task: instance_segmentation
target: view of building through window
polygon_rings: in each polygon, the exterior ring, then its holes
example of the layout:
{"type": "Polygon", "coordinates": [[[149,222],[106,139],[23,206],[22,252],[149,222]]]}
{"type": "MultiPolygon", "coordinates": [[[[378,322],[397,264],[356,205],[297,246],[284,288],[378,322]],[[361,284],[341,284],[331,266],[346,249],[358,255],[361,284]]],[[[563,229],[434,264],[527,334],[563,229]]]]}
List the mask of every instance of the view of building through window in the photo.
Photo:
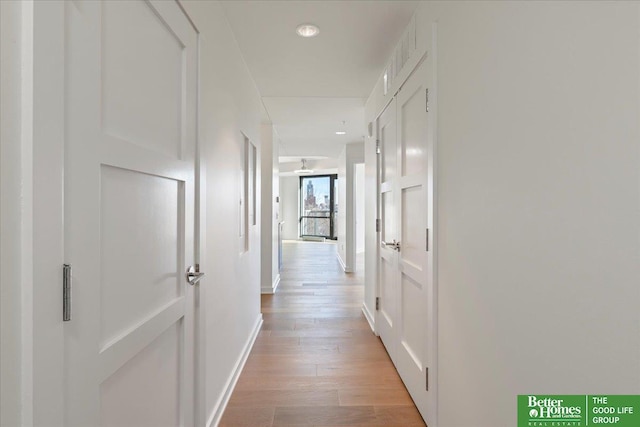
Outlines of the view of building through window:
{"type": "Polygon", "coordinates": [[[337,206],[333,189],[335,188],[336,175],[321,176],[301,177],[300,182],[301,205],[300,232],[301,236],[316,236],[320,237],[333,238],[335,234],[334,214],[337,212],[337,206]]]}

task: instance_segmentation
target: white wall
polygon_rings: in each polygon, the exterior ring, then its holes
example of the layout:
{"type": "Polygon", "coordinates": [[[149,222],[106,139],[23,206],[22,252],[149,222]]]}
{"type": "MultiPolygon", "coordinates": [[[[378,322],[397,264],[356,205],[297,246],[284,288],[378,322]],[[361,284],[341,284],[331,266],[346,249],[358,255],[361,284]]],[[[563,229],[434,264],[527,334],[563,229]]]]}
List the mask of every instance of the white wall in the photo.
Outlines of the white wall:
{"type": "Polygon", "coordinates": [[[365,248],[364,234],[365,232],[365,186],[364,188],[365,176],[364,163],[354,164],[355,171],[354,176],[355,186],[354,191],[355,191],[354,195],[355,199],[354,203],[355,215],[355,246],[356,254],[364,252],[365,248]]]}
{"type": "Polygon", "coordinates": [[[337,257],[345,272],[353,272],[355,268],[355,203],[354,188],[355,184],[354,173],[354,164],[364,162],[364,142],[346,144],[338,160],[338,198],[337,233],[338,243],[337,257]]]}
{"type": "MultiPolygon", "coordinates": [[[[249,251],[242,254],[238,237],[239,223],[238,207],[239,171],[243,133],[261,150],[261,123],[263,119],[263,109],[259,94],[244,62],[219,2],[184,1],[183,5],[200,32],[200,140],[203,166],[205,170],[206,204],[203,208],[206,246],[201,263],[207,275],[201,282],[202,308],[206,313],[205,336],[205,404],[207,416],[215,422],[220,413],[222,400],[243,353],[261,319],[260,308],[260,225],[249,226],[249,251]]],[[[258,203],[257,212],[262,210],[258,203]]],[[[260,178],[257,188],[261,188],[260,178]]]]}
{"type": "Polygon", "coordinates": [[[279,205],[275,200],[279,195],[279,165],[278,161],[279,145],[278,137],[271,124],[263,124],[261,128],[262,148],[261,152],[262,186],[261,190],[262,194],[261,199],[262,203],[261,234],[262,247],[261,252],[261,285],[262,293],[270,294],[274,292],[280,280],[278,265],[278,239],[279,205]]]}
{"type": "MultiPolygon", "coordinates": [[[[579,2],[423,2],[417,12],[418,44],[425,48],[432,43],[430,23],[437,20],[438,210],[437,238],[439,374],[438,427],[458,427],[513,425],[516,415],[515,395],[530,393],[580,394],[591,393],[640,394],[640,250],[639,61],[638,3],[579,2]]],[[[381,109],[383,98],[378,87],[367,108],[367,122],[381,109]]]]}
{"type": "Polygon", "coordinates": [[[271,238],[272,246],[271,268],[272,272],[272,283],[274,283],[274,290],[280,281],[279,266],[279,253],[278,255],[279,245],[278,236],[281,218],[280,217],[280,209],[279,202],[280,192],[279,161],[279,145],[280,147],[279,137],[274,129],[273,134],[273,140],[271,169],[272,183],[271,201],[272,205],[272,234],[271,238]]]}
{"type": "Polygon", "coordinates": [[[284,240],[297,240],[299,236],[299,176],[280,176],[280,217],[282,222],[284,220],[282,236],[284,240]]]}
{"type": "Polygon", "coordinates": [[[21,242],[21,212],[22,208],[21,195],[21,69],[21,3],[12,1],[8,2],[2,1],[0,5],[0,91],[3,95],[0,99],[0,236],[0,322],[0,426],[16,426],[21,425],[21,310],[21,258],[20,254],[21,242]]]}

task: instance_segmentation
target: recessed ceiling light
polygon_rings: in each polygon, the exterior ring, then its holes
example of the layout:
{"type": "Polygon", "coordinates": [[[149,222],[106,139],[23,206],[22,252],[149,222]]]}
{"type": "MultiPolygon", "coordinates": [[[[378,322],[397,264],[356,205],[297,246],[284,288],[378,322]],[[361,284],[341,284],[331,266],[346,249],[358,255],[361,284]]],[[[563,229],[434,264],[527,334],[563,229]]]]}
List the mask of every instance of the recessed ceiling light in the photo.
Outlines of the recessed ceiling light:
{"type": "Polygon", "coordinates": [[[336,131],[335,134],[338,135],[344,135],[347,133],[344,131],[336,131]]]}
{"type": "Polygon", "coordinates": [[[296,33],[302,37],[308,38],[317,36],[319,33],[319,28],[316,26],[312,24],[300,24],[296,29],[296,33]]]}

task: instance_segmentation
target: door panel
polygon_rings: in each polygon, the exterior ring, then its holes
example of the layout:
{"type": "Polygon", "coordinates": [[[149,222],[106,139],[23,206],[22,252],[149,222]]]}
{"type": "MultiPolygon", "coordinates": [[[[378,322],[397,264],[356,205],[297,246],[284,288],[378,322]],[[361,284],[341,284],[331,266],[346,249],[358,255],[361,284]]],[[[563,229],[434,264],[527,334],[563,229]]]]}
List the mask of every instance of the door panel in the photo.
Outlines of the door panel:
{"type": "Polygon", "coordinates": [[[426,108],[426,91],[429,80],[429,59],[427,58],[412,74],[403,85],[399,92],[378,120],[381,151],[380,174],[381,245],[380,250],[380,314],[377,319],[381,338],[408,390],[427,424],[431,423],[435,414],[435,383],[431,381],[427,392],[427,368],[435,369],[435,335],[433,287],[433,252],[431,236],[427,236],[427,229],[433,229],[433,134],[426,108]],[[399,240],[399,246],[394,251],[389,244],[399,240]]]}
{"type": "Polygon", "coordinates": [[[381,237],[383,241],[392,241],[397,239],[395,223],[395,209],[393,197],[394,195],[392,191],[385,191],[381,193],[381,216],[382,220],[381,237]]]}
{"type": "Polygon", "coordinates": [[[412,265],[421,270],[424,256],[425,246],[424,226],[425,228],[422,185],[402,189],[401,204],[401,211],[402,217],[400,222],[402,227],[401,232],[401,239],[402,244],[401,251],[401,261],[412,265]],[[416,232],[417,229],[422,232],[416,232]]]}
{"type": "Polygon", "coordinates": [[[180,182],[175,180],[102,165],[101,172],[100,228],[101,232],[101,268],[102,273],[100,289],[102,343],[107,343],[158,311],[165,306],[180,297],[183,276],[178,273],[179,237],[181,204],[183,200],[180,182]]]}
{"type": "Polygon", "coordinates": [[[425,120],[425,112],[423,109],[425,106],[425,94],[419,90],[415,90],[402,104],[400,113],[401,121],[402,139],[400,140],[401,172],[401,176],[413,176],[423,174],[426,172],[425,156],[424,135],[421,129],[414,125],[425,120]]]}
{"type": "Polygon", "coordinates": [[[167,425],[180,426],[179,384],[180,380],[180,328],[179,324],[174,323],[151,343],[100,384],[100,417],[101,425],[151,427],[167,425]],[[131,396],[144,396],[144,399],[132,399],[131,396]]]}
{"type": "Polygon", "coordinates": [[[395,100],[393,100],[381,117],[381,121],[378,134],[381,144],[382,167],[381,176],[381,183],[392,182],[396,174],[397,161],[395,156],[396,146],[396,135],[395,100]]]}
{"type": "Polygon", "coordinates": [[[194,415],[194,290],[186,283],[185,270],[194,260],[194,217],[197,36],[176,1],[78,2],[65,2],[67,27],[65,68],[67,139],[65,149],[65,258],[73,267],[73,294],[72,321],[65,323],[66,369],[65,426],[192,426],[194,415]]]}
{"type": "MultiPolygon", "coordinates": [[[[383,321],[388,328],[392,329],[394,325],[395,313],[396,292],[394,292],[393,286],[383,286],[381,289],[381,300],[383,303],[380,307],[380,312],[384,317],[383,321]]],[[[380,267],[380,275],[382,283],[391,284],[395,281],[395,261],[394,257],[382,257],[380,267]]],[[[381,335],[383,342],[391,344],[391,337],[381,335]]],[[[393,349],[389,349],[390,345],[387,345],[389,353],[393,353],[393,349]]]]}
{"type": "Polygon", "coordinates": [[[185,59],[183,44],[154,8],[142,1],[103,1],[102,6],[102,103],[103,125],[105,133],[175,157],[181,154],[183,120],[181,114],[185,59]],[[122,29],[136,29],[133,31],[122,31],[122,29]]]}
{"type": "Polygon", "coordinates": [[[401,346],[400,353],[406,353],[410,358],[404,362],[414,363],[410,368],[422,370],[425,365],[424,328],[426,317],[421,299],[422,299],[423,286],[417,281],[406,275],[402,274],[401,289],[402,296],[401,307],[402,318],[400,323],[403,325],[402,334],[400,338],[401,346]]]}

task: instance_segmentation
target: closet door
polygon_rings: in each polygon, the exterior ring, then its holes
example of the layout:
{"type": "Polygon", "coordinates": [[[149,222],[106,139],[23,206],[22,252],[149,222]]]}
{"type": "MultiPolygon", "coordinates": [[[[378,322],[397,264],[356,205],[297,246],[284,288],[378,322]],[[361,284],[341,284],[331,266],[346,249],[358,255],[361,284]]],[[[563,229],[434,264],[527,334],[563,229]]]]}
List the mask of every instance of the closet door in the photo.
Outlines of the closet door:
{"type": "Polygon", "coordinates": [[[433,245],[432,236],[434,211],[433,206],[433,142],[430,119],[427,109],[427,91],[429,63],[426,59],[404,83],[397,96],[397,120],[398,124],[396,200],[397,218],[397,234],[401,243],[397,253],[398,258],[396,280],[398,311],[396,335],[397,342],[396,367],[414,401],[428,424],[435,405],[430,408],[429,403],[435,383],[434,378],[429,378],[429,370],[434,352],[435,333],[432,314],[436,303],[433,291],[433,245]]]}
{"type": "Polygon", "coordinates": [[[379,170],[380,186],[379,194],[381,225],[379,268],[379,294],[380,300],[376,326],[382,340],[402,379],[423,416],[428,424],[435,411],[435,377],[429,378],[429,368],[435,364],[435,301],[433,287],[433,242],[434,156],[432,126],[427,108],[427,91],[429,63],[426,59],[414,71],[402,86],[397,95],[378,119],[377,127],[380,150],[379,170]]]}

